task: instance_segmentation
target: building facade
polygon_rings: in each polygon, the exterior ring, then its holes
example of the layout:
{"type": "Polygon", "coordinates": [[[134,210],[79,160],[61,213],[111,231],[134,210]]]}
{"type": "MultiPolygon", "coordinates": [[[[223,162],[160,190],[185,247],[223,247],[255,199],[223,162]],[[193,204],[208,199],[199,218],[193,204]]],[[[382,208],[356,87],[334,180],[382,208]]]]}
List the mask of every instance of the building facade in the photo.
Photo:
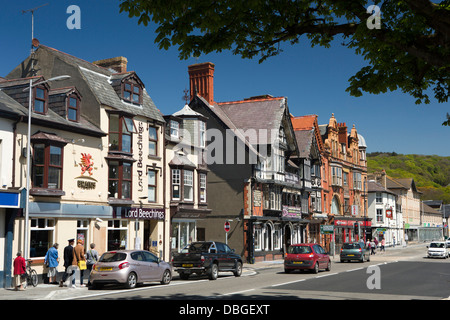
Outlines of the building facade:
{"type": "Polygon", "coordinates": [[[38,273],[44,274],[43,257],[50,246],[56,242],[60,244],[60,258],[69,238],[83,239],[86,247],[93,242],[100,253],[109,250],[139,247],[153,251],[166,260],[169,256],[169,222],[164,205],[164,133],[165,121],[148,94],[143,83],[135,72],[126,70],[127,60],[122,57],[90,63],[41,44],[27,59],[8,74],[0,84],[1,90],[21,106],[17,108],[22,114],[15,127],[14,142],[17,146],[12,156],[13,174],[11,189],[20,189],[26,187],[26,154],[28,99],[28,88],[31,79],[33,86],[31,104],[31,183],[29,203],[29,229],[25,229],[23,209],[14,220],[13,239],[4,246],[12,246],[14,253],[26,247],[38,273]],[[70,79],[59,82],[43,82],[47,79],[61,75],[69,75],[70,79]],[[28,232],[29,243],[24,243],[24,232],[28,232]]]}

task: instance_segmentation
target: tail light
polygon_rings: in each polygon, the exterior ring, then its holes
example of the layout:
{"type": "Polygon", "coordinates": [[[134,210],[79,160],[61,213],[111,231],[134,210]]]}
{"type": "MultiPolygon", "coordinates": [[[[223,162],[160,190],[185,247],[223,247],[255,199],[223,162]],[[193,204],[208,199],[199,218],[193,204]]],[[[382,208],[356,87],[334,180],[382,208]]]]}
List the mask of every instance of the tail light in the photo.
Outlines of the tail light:
{"type": "Polygon", "coordinates": [[[117,267],[121,270],[129,267],[129,262],[124,262],[122,263],[117,267]]]}
{"type": "Polygon", "coordinates": [[[92,268],[93,270],[98,271],[97,269],[97,265],[95,263],[92,268]]]}
{"type": "Polygon", "coordinates": [[[201,256],[201,262],[203,263],[205,260],[204,256],[201,256]]]}

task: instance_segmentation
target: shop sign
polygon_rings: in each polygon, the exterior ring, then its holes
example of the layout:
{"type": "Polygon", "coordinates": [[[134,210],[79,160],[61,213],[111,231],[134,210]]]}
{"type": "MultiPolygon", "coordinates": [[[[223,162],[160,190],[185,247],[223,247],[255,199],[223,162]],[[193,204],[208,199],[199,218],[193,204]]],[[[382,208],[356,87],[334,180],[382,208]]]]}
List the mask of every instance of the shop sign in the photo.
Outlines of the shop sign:
{"type": "Polygon", "coordinates": [[[282,216],[285,217],[290,217],[301,218],[301,208],[299,207],[287,206],[283,205],[282,208],[282,216]]]}
{"type": "Polygon", "coordinates": [[[388,209],[386,209],[386,218],[392,219],[392,207],[388,209]]]}
{"type": "Polygon", "coordinates": [[[81,175],[75,178],[75,179],[79,180],[77,182],[77,187],[84,190],[92,190],[96,188],[96,184],[97,180],[96,179],[92,177],[93,173],[92,171],[95,169],[93,159],[91,154],[85,153],[81,153],[81,162],[77,164],[81,167],[81,175]],[[84,175],[87,174],[86,176],[84,175]]]}
{"type": "Polygon", "coordinates": [[[334,225],[320,225],[320,233],[323,234],[333,234],[334,232],[334,225]]]}
{"type": "Polygon", "coordinates": [[[151,220],[164,220],[165,218],[165,211],[164,209],[156,208],[125,208],[122,212],[122,218],[129,219],[151,220]]]}

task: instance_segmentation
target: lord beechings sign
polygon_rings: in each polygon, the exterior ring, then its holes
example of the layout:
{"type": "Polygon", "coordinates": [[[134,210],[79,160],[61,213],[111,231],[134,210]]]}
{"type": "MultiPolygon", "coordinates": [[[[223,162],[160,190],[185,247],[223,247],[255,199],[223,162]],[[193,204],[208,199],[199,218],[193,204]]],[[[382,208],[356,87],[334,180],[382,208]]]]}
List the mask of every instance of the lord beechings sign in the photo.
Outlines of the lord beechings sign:
{"type": "Polygon", "coordinates": [[[151,220],[165,220],[165,208],[150,208],[128,207],[113,207],[113,217],[119,219],[128,219],[151,220]]]}

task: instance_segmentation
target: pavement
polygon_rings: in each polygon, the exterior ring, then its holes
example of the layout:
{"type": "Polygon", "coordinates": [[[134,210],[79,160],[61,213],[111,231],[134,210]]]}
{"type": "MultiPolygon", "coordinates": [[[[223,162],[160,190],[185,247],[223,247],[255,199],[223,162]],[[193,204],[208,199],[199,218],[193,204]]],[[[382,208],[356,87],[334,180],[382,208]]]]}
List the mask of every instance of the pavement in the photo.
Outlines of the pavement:
{"type": "MultiPolygon", "coordinates": [[[[12,288],[0,288],[0,300],[70,300],[79,297],[100,295],[102,292],[91,290],[87,287],[79,287],[79,281],[77,278],[76,283],[76,288],[66,287],[60,287],[57,285],[39,283],[36,287],[29,286],[25,291],[16,291],[12,288]]],[[[426,243],[410,243],[407,247],[401,246],[391,247],[387,247],[384,252],[380,252],[379,248],[376,255],[371,255],[371,261],[377,261],[396,260],[402,257],[402,253],[406,253],[408,249],[414,248],[422,246],[424,249],[424,254],[425,256],[426,243]]],[[[243,275],[253,273],[259,269],[276,268],[283,264],[283,260],[274,260],[272,261],[263,261],[252,264],[244,263],[243,270],[243,275]]],[[[339,262],[339,255],[331,256],[333,262],[339,262]]],[[[174,279],[178,279],[178,275],[174,275],[174,279]]],[[[117,290],[108,290],[110,292],[117,290]]],[[[85,278],[85,283],[88,281],[85,278]]]]}

